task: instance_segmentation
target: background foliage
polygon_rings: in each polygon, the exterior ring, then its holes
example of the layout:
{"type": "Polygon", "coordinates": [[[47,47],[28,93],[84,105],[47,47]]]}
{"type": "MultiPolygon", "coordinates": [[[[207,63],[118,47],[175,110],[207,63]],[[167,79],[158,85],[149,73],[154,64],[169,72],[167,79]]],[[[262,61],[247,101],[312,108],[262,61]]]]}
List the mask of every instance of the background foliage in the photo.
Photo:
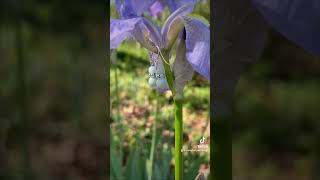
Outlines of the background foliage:
{"type": "Polygon", "coordinates": [[[93,2],[84,0],[70,1],[41,1],[35,0],[21,1],[2,0],[0,4],[0,92],[0,179],[8,180],[31,179],[49,180],[66,179],[106,179],[107,149],[105,136],[106,122],[106,46],[105,33],[106,29],[105,20],[107,14],[106,1],[97,1],[93,2]]]}
{"type": "Polygon", "coordinates": [[[232,117],[233,121],[233,176],[235,180],[250,179],[276,179],[287,180],[318,179],[320,176],[315,174],[318,170],[319,157],[318,144],[320,124],[319,125],[320,114],[319,110],[320,100],[320,57],[312,56],[299,47],[293,44],[276,32],[271,31],[269,35],[265,50],[259,62],[251,66],[246,73],[243,74],[237,88],[236,95],[235,112],[232,117]]]}

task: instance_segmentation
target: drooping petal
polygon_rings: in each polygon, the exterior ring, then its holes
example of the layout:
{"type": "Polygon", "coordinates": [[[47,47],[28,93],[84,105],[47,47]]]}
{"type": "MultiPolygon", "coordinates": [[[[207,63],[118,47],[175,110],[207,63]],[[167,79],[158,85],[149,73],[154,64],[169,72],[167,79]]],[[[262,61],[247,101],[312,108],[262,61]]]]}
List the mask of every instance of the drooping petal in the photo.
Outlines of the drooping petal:
{"type": "Polygon", "coordinates": [[[154,17],[158,17],[159,16],[163,13],[164,9],[164,6],[161,0],[158,0],[156,1],[150,6],[149,11],[150,15],[154,17]]]}
{"type": "Polygon", "coordinates": [[[116,0],[116,5],[119,15],[123,18],[121,19],[126,19],[140,16],[149,9],[149,7],[157,0],[116,0]]]}
{"type": "Polygon", "coordinates": [[[227,117],[232,114],[232,112],[235,94],[235,90],[240,79],[241,74],[248,68],[248,66],[258,61],[265,47],[268,33],[268,27],[259,13],[252,5],[251,0],[238,1],[230,0],[225,0],[221,1],[215,1],[215,7],[214,11],[215,17],[212,25],[214,29],[214,53],[210,55],[215,59],[210,63],[212,64],[211,73],[212,92],[211,97],[211,111],[214,117],[224,119],[223,117],[227,117]]]}
{"type": "Polygon", "coordinates": [[[122,19],[126,19],[136,17],[138,16],[134,9],[133,8],[131,1],[132,0],[116,0],[116,2],[115,2],[118,13],[121,18],[122,19]]]}
{"type": "Polygon", "coordinates": [[[183,96],[183,90],[187,82],[191,80],[194,72],[193,68],[187,60],[186,55],[186,48],[185,41],[184,39],[180,39],[177,44],[176,57],[176,58],[173,65],[173,69],[175,80],[175,87],[177,99],[183,96]]]}
{"type": "Polygon", "coordinates": [[[210,79],[210,30],[208,25],[197,19],[185,16],[181,18],[183,21],[185,26],[186,36],[186,56],[188,61],[191,65],[195,71],[196,71],[208,79],[210,79]]]}
{"type": "Polygon", "coordinates": [[[184,16],[192,12],[193,8],[194,7],[188,6],[182,6],[170,15],[165,22],[163,26],[161,31],[162,41],[165,49],[170,49],[173,44],[175,41],[179,33],[183,28],[184,25],[181,19],[179,18],[182,16],[184,16]]]}
{"type": "Polygon", "coordinates": [[[135,31],[138,23],[141,22],[141,18],[131,18],[133,19],[123,20],[119,20],[111,19],[110,22],[110,48],[113,49],[117,48],[122,42],[122,41],[131,36],[133,31],[135,31]]]}
{"type": "Polygon", "coordinates": [[[265,18],[274,28],[285,36],[290,40],[301,46],[312,53],[320,54],[320,0],[293,0],[289,1],[279,0],[253,0],[254,5],[262,14],[265,18]]]}
{"type": "Polygon", "coordinates": [[[138,25],[135,31],[132,32],[133,37],[143,46],[149,50],[153,52],[157,52],[159,47],[161,46],[161,40],[160,35],[159,28],[153,25],[151,22],[144,18],[142,18],[142,22],[138,24],[138,25]]]}
{"type": "Polygon", "coordinates": [[[160,47],[162,42],[161,41],[160,27],[159,27],[155,25],[145,18],[143,18],[143,23],[145,30],[146,28],[149,34],[150,32],[150,38],[154,44],[160,47]]]}
{"type": "Polygon", "coordinates": [[[144,18],[138,17],[139,18],[134,18],[121,20],[117,20],[111,19],[110,24],[110,48],[113,49],[117,48],[122,42],[124,40],[129,37],[132,37],[137,41],[143,46],[148,49],[155,52],[157,51],[156,44],[157,46],[160,41],[160,36],[157,28],[152,25],[148,20],[144,18]]]}
{"type": "Polygon", "coordinates": [[[148,11],[148,10],[150,7],[156,0],[131,0],[134,8],[135,9],[138,16],[141,16],[144,12],[148,11]]]}
{"type": "Polygon", "coordinates": [[[170,12],[172,13],[179,8],[183,6],[191,6],[193,10],[194,5],[196,4],[197,0],[165,0],[170,12]]]}

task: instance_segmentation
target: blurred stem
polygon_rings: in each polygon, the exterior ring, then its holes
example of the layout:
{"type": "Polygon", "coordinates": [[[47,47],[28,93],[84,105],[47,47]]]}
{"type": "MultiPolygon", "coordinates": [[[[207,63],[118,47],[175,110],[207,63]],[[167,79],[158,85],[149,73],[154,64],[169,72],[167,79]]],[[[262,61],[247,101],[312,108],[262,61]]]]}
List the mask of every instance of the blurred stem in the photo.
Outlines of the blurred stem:
{"type": "Polygon", "coordinates": [[[175,119],[175,180],[182,180],[183,168],[182,149],[183,135],[182,137],[183,129],[183,115],[182,111],[183,103],[181,99],[174,99],[174,103],[175,119]]]}
{"type": "Polygon", "coordinates": [[[159,107],[159,95],[156,95],[156,106],[155,119],[153,125],[152,138],[152,142],[151,147],[149,160],[150,162],[149,171],[150,173],[148,177],[148,180],[152,180],[154,159],[154,155],[156,140],[156,123],[158,119],[159,107]]]}
{"type": "MultiPolygon", "coordinates": [[[[312,180],[319,180],[320,178],[320,141],[316,138],[316,140],[314,146],[315,152],[312,172],[312,180]]],[[[318,130],[320,129],[316,130],[316,134],[315,134],[316,136],[315,137],[320,137],[320,130],[318,130]]]]}
{"type": "Polygon", "coordinates": [[[116,110],[117,108],[116,121],[119,122],[120,120],[120,101],[119,94],[118,79],[118,75],[117,68],[116,66],[114,71],[115,75],[115,82],[116,98],[116,110]]]}
{"type": "Polygon", "coordinates": [[[213,180],[231,180],[232,178],[232,126],[231,117],[225,116],[218,116],[216,114],[212,115],[214,116],[213,126],[210,126],[210,132],[212,132],[213,141],[211,141],[210,145],[212,150],[210,151],[212,159],[213,165],[210,170],[213,178],[213,180]]]}
{"type": "Polygon", "coordinates": [[[24,180],[28,180],[32,179],[32,172],[31,165],[29,148],[28,144],[29,140],[29,128],[30,126],[28,111],[26,86],[25,73],[25,65],[26,67],[25,60],[23,54],[23,39],[22,24],[23,20],[21,19],[17,19],[16,26],[16,42],[15,44],[17,52],[17,82],[18,92],[17,90],[18,95],[20,118],[22,124],[21,124],[23,128],[23,137],[22,141],[24,162],[23,163],[23,178],[24,180]]]}

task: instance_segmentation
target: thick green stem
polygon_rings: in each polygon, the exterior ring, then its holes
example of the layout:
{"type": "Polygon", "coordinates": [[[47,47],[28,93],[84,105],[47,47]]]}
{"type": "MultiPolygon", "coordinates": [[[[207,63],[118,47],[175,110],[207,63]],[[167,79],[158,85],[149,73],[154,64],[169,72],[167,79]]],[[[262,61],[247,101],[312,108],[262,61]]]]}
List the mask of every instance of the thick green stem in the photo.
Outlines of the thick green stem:
{"type": "Polygon", "coordinates": [[[182,100],[178,99],[175,99],[174,102],[175,120],[175,180],[182,180],[183,170],[182,147],[183,139],[183,115],[182,110],[183,104],[182,100]]]}
{"type": "Polygon", "coordinates": [[[166,63],[168,63],[170,58],[169,57],[169,51],[162,50],[164,51],[160,51],[160,54],[162,59],[162,63],[164,67],[165,73],[165,74],[167,81],[169,87],[174,97],[175,94],[174,81],[174,76],[170,66],[171,65],[166,63]]]}
{"type": "Polygon", "coordinates": [[[182,111],[183,103],[182,99],[177,99],[175,95],[176,95],[174,84],[174,76],[169,63],[170,63],[169,59],[169,51],[163,50],[164,51],[160,51],[160,53],[165,72],[166,77],[169,87],[172,92],[174,99],[175,122],[175,156],[175,180],[182,180],[183,170],[182,147],[183,139],[183,116],[182,111]]]}

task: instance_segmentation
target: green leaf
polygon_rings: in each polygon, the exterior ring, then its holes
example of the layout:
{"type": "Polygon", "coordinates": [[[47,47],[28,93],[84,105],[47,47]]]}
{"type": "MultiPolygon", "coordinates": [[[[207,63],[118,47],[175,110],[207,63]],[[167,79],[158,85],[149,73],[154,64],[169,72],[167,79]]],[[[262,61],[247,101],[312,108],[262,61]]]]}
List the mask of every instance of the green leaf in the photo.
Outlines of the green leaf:
{"type": "Polygon", "coordinates": [[[162,155],[161,153],[162,161],[162,170],[165,180],[168,177],[170,168],[170,162],[172,158],[172,155],[170,149],[171,151],[171,146],[167,144],[164,144],[162,150],[162,155]]]}
{"type": "Polygon", "coordinates": [[[155,180],[159,180],[168,179],[163,175],[165,174],[162,174],[160,167],[156,164],[154,164],[154,174],[153,179],[155,180]]]}
{"type": "Polygon", "coordinates": [[[118,153],[117,153],[115,141],[114,140],[112,135],[111,137],[110,156],[111,161],[110,162],[111,170],[110,168],[111,179],[118,180],[123,180],[122,171],[121,159],[118,153]]]}
{"type": "Polygon", "coordinates": [[[207,162],[205,158],[206,157],[200,156],[198,158],[190,159],[191,163],[189,167],[187,169],[187,173],[184,174],[184,177],[186,177],[186,180],[194,180],[197,176],[199,174],[198,172],[201,164],[202,164],[207,162]]]}
{"type": "Polygon", "coordinates": [[[152,164],[150,159],[147,159],[146,164],[147,179],[151,179],[152,175],[152,164]]]}
{"type": "Polygon", "coordinates": [[[138,148],[138,146],[136,146],[133,151],[129,154],[128,161],[125,168],[126,169],[125,172],[124,176],[125,176],[127,180],[132,180],[137,179],[141,180],[145,179],[145,176],[143,163],[140,152],[138,148]]]}

